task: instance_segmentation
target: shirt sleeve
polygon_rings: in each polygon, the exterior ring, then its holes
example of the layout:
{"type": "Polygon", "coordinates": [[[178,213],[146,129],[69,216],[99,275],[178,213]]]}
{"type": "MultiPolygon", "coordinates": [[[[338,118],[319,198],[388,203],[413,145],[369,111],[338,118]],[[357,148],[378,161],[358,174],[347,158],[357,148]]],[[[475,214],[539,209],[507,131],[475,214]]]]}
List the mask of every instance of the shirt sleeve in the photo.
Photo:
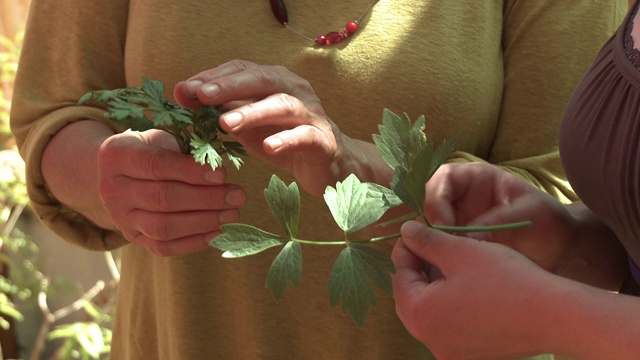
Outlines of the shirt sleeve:
{"type": "MultiPolygon", "coordinates": [[[[114,125],[103,116],[104,111],[94,107],[76,105],[79,98],[90,89],[103,89],[123,87],[125,83],[123,67],[128,1],[122,0],[112,0],[104,2],[63,0],[57,1],[45,1],[33,0],[31,6],[12,99],[11,116],[11,126],[17,145],[26,165],[27,188],[33,210],[45,225],[66,240],[86,248],[98,250],[112,249],[127,243],[120,234],[102,229],[56,200],[48,191],[40,167],[43,152],[51,137],[59,130],[71,122],[88,119],[101,122],[117,131],[114,125]]],[[[60,161],[73,161],[73,159],[60,159],[60,161]]]]}
{"type": "Polygon", "coordinates": [[[502,53],[504,68],[504,83],[502,101],[495,137],[488,157],[484,160],[468,153],[460,152],[453,154],[451,162],[489,161],[517,175],[566,203],[576,200],[576,196],[564,174],[558,149],[558,132],[565,108],[575,87],[600,49],[621,23],[628,8],[626,1],[608,2],[580,2],[548,0],[515,1],[507,0],[503,10],[502,53]]]}

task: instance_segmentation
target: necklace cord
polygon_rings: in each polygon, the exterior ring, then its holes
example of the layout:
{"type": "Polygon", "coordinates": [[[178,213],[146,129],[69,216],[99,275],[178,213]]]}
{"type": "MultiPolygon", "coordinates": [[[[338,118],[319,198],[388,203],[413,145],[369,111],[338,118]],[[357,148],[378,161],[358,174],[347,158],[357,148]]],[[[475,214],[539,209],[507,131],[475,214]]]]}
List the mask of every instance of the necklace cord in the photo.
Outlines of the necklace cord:
{"type": "Polygon", "coordinates": [[[369,13],[379,0],[372,0],[365,10],[357,20],[347,23],[344,29],[337,31],[332,31],[324,35],[321,35],[314,39],[306,35],[292,27],[288,24],[288,14],[284,0],[270,0],[271,9],[277,21],[290,31],[299,36],[318,45],[326,45],[338,43],[356,32],[360,21],[365,15],[369,13]]]}

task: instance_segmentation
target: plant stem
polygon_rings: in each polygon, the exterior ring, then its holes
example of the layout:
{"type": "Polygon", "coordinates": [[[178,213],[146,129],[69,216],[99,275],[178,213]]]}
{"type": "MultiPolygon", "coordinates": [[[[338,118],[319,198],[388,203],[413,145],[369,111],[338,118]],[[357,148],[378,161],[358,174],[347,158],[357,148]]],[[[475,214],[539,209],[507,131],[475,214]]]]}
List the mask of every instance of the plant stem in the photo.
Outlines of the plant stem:
{"type": "Polygon", "coordinates": [[[431,225],[432,228],[448,232],[488,232],[515,229],[532,225],[532,221],[521,221],[519,222],[499,225],[489,226],[457,226],[431,225]]]}
{"type": "MultiPolygon", "coordinates": [[[[428,226],[435,229],[447,232],[487,232],[507,230],[520,228],[532,225],[532,221],[521,221],[519,222],[489,226],[453,226],[435,225],[428,223],[428,226]]],[[[291,241],[296,241],[303,244],[332,246],[339,245],[346,245],[349,243],[364,243],[362,244],[381,242],[398,238],[402,235],[399,233],[363,240],[324,241],[297,239],[291,239],[291,241]]]]}

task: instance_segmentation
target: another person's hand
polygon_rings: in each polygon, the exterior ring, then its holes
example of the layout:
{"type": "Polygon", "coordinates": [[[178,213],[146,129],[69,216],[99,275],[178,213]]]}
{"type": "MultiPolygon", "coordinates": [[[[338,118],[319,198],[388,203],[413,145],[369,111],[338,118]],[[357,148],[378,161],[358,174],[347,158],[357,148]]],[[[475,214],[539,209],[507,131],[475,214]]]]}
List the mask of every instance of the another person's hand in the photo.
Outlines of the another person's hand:
{"type": "Polygon", "coordinates": [[[543,270],[521,254],[503,245],[453,235],[430,228],[416,221],[410,221],[402,225],[402,238],[396,242],[392,255],[396,270],[393,280],[393,288],[398,316],[412,335],[423,343],[440,359],[489,359],[526,357],[545,350],[535,347],[543,345],[542,338],[546,331],[537,326],[545,323],[540,314],[545,309],[541,305],[548,290],[555,288],[554,280],[560,279],[543,270]],[[425,261],[438,267],[444,275],[440,278],[430,281],[423,272],[425,261]]]}
{"type": "Polygon", "coordinates": [[[380,161],[374,152],[363,156],[361,149],[367,146],[342,134],[336,125],[329,119],[309,82],[281,66],[258,65],[247,61],[235,60],[203,72],[176,86],[173,95],[181,105],[193,108],[202,105],[222,105],[233,110],[221,115],[220,125],[245,147],[252,154],[288,171],[295,176],[297,182],[308,192],[315,195],[323,194],[327,185],[333,185],[351,172],[355,173],[364,181],[370,181],[367,174],[360,173],[359,166],[368,158],[371,162],[380,161]]]}
{"type": "Polygon", "coordinates": [[[157,254],[165,256],[187,254],[208,248],[209,241],[220,233],[219,229],[222,224],[237,221],[239,217],[239,208],[247,198],[243,189],[236,185],[226,184],[226,171],[222,168],[213,171],[209,166],[203,166],[195,162],[192,156],[179,153],[177,144],[172,135],[160,130],[152,130],[144,132],[129,131],[109,137],[101,146],[98,158],[98,192],[114,226],[130,241],[144,247],[157,254]]]}
{"type": "Polygon", "coordinates": [[[480,163],[470,164],[444,164],[426,185],[425,210],[428,218],[433,224],[444,225],[471,226],[478,225],[497,225],[527,220],[532,221],[532,226],[515,230],[469,233],[464,235],[474,238],[504,244],[523,254],[545,269],[553,272],[559,266],[576,232],[576,221],[567,207],[554,198],[514,175],[507,172],[496,166],[480,163]]]}

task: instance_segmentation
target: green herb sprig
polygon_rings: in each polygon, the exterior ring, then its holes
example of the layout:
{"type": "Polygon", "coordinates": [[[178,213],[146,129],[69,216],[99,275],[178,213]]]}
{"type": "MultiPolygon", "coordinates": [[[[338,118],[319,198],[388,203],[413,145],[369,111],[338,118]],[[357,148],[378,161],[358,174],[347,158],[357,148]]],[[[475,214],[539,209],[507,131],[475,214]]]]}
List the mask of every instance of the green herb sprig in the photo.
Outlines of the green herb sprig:
{"type": "Polygon", "coordinates": [[[209,164],[214,170],[223,164],[221,154],[227,154],[228,158],[238,170],[244,162],[241,157],[247,154],[240,143],[233,141],[224,141],[219,134],[226,134],[219,124],[219,116],[225,111],[220,107],[201,106],[196,111],[184,108],[164,98],[165,85],[159,81],[142,77],[143,85],[113,90],[101,90],[88,92],[78,101],[78,105],[92,102],[106,105],[107,109],[106,117],[114,122],[136,131],[144,131],[152,129],[161,129],[174,135],[179,145],[181,152],[193,154],[196,161],[201,164],[209,164]]]}
{"type": "MultiPolygon", "coordinates": [[[[250,225],[238,223],[226,224],[221,227],[222,234],[211,240],[210,245],[223,251],[222,257],[235,258],[257,254],[269,248],[283,247],[273,261],[267,276],[266,286],[277,302],[283,297],[289,286],[298,287],[302,276],[302,245],[329,246],[344,246],[334,264],[327,285],[330,307],[341,303],[343,312],[351,317],[359,327],[363,326],[370,307],[378,305],[374,286],[392,297],[391,274],[396,272],[389,255],[369,245],[379,242],[399,238],[399,233],[368,239],[356,239],[353,234],[378,222],[389,209],[405,204],[412,212],[406,216],[378,225],[382,225],[421,217],[430,227],[451,232],[471,232],[507,230],[532,225],[529,221],[493,226],[465,227],[431,225],[424,212],[425,185],[454,150],[454,141],[445,141],[437,147],[425,133],[425,119],[422,115],[413,123],[407,115],[399,116],[385,108],[378,134],[372,136],[381,156],[394,172],[389,188],[374,183],[362,182],[353,174],[325,190],[324,199],[336,223],[343,233],[343,238],[330,241],[302,239],[297,237],[300,209],[300,194],[296,181],[287,185],[274,174],[264,192],[266,201],[281,227],[285,235],[274,234],[250,225]]],[[[185,109],[162,98],[163,84],[143,78],[143,86],[107,91],[103,90],[89,93],[80,100],[81,104],[89,100],[107,104],[107,115],[111,120],[136,130],[159,128],[173,133],[181,144],[189,144],[189,150],[200,164],[209,163],[214,169],[222,164],[220,154],[226,152],[237,169],[242,162],[238,155],[245,155],[240,145],[233,142],[223,142],[218,138],[220,109],[203,106],[195,112],[185,109]],[[155,115],[153,122],[144,115],[150,111],[155,115]]]]}

